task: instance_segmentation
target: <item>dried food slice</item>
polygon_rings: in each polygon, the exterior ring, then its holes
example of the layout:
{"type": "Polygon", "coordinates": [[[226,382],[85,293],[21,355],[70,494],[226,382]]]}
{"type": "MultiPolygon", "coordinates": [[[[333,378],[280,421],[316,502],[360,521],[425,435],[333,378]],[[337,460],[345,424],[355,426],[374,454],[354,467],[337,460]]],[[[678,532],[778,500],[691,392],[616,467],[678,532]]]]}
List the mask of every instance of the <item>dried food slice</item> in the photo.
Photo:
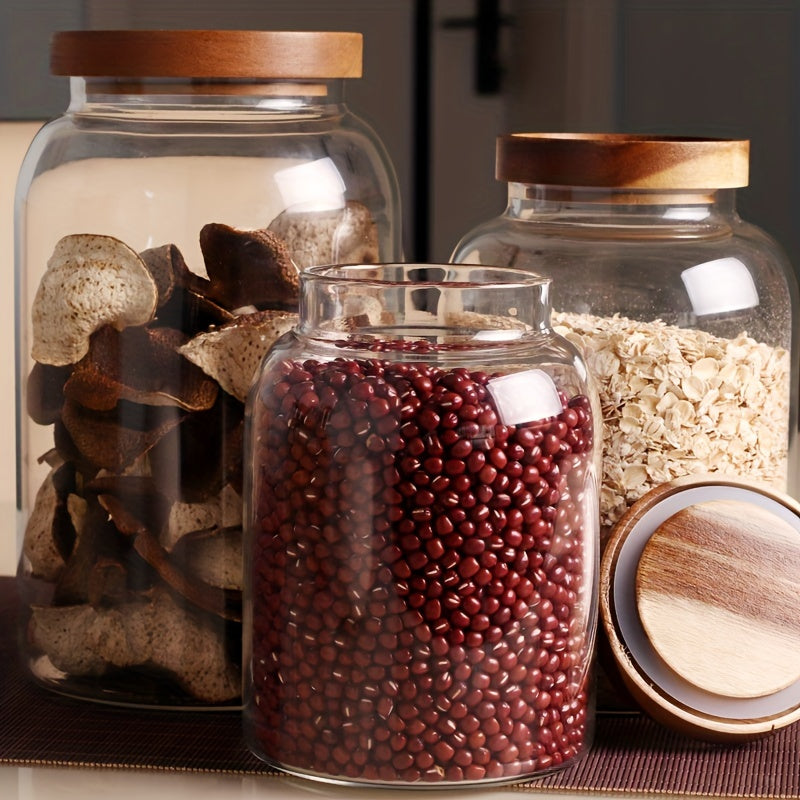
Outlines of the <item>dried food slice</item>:
{"type": "Polygon", "coordinates": [[[91,479],[100,469],[97,465],[84,456],[75,444],[62,419],[59,417],[54,424],[53,430],[54,448],[43,455],[40,460],[51,465],[58,463],[68,463],[74,466],[76,472],[84,479],[91,479]]]}
{"type": "Polygon", "coordinates": [[[96,496],[112,521],[120,532],[128,536],[136,535],[142,526],[154,531],[162,530],[169,516],[170,502],[158,488],[150,476],[120,475],[101,473],[85,484],[84,491],[87,497],[96,496]],[[112,498],[116,501],[113,506],[109,504],[108,498],[112,498]]]}
{"type": "Polygon", "coordinates": [[[99,493],[98,498],[99,506],[106,512],[116,529],[126,537],[130,537],[135,551],[165,582],[199,608],[228,619],[240,620],[241,616],[241,593],[221,591],[218,587],[209,585],[183,569],[181,563],[173,559],[159,542],[156,533],[163,525],[166,514],[166,504],[149,479],[124,480],[108,476],[93,481],[90,487],[94,492],[109,489],[112,493],[99,493]]]}
{"type": "Polygon", "coordinates": [[[154,446],[171,430],[180,424],[183,413],[172,407],[151,407],[120,401],[112,411],[91,411],[69,400],[64,405],[61,420],[70,442],[79,455],[79,462],[99,470],[104,468],[117,473],[121,472],[154,446]]]}
{"type": "Polygon", "coordinates": [[[117,605],[131,598],[132,593],[129,589],[128,568],[126,564],[114,558],[106,556],[99,556],[89,571],[87,583],[88,602],[94,607],[117,605]]]}
{"type": "Polygon", "coordinates": [[[222,389],[241,401],[245,401],[255,373],[265,354],[277,339],[296,325],[299,316],[293,312],[267,310],[241,316],[215,330],[196,336],[180,348],[179,352],[219,383],[222,389]]]}
{"type": "Polygon", "coordinates": [[[31,356],[39,363],[61,366],[77,363],[88,351],[90,335],[106,323],[120,329],[132,325],[143,325],[153,318],[158,297],[156,283],[139,255],[121,241],[112,237],[88,234],[76,234],[63,237],[56,245],[36,293],[31,310],[33,339],[31,356]]]}
{"type": "Polygon", "coordinates": [[[363,292],[354,292],[343,300],[340,313],[333,316],[324,322],[324,326],[333,331],[353,332],[380,325],[395,325],[395,315],[391,312],[385,310],[380,300],[365,289],[363,292]]]}
{"type": "Polygon", "coordinates": [[[162,493],[171,499],[192,502],[206,501],[217,495],[226,484],[230,484],[241,493],[244,410],[242,403],[223,391],[211,410],[187,414],[180,425],[168,432],[148,454],[151,475],[162,493]]]}
{"type": "MultiPolygon", "coordinates": [[[[168,553],[159,543],[156,536],[146,528],[141,528],[134,538],[133,545],[136,551],[158,574],[169,586],[198,608],[228,620],[241,621],[241,592],[219,588],[206,583],[190,573],[168,553]]],[[[114,500],[108,505],[114,505],[114,500]]]]}
{"type": "Polygon", "coordinates": [[[86,604],[57,607],[33,607],[29,630],[30,641],[47,656],[56,668],[75,676],[100,676],[116,668],[153,667],[167,671],[184,690],[203,703],[223,703],[235,699],[240,694],[240,669],[228,656],[224,636],[220,635],[220,623],[180,606],[166,590],[155,589],[148,598],[108,608],[99,608],[86,604]]]}
{"type": "Polygon", "coordinates": [[[218,390],[217,385],[180,354],[179,349],[187,338],[179,331],[168,328],[128,328],[120,332],[109,326],[105,326],[92,335],[89,352],[74,368],[64,387],[64,395],[85,407],[100,411],[113,409],[120,399],[148,405],[174,405],[189,411],[206,410],[214,404],[218,390]]]}
{"type": "Polygon", "coordinates": [[[64,399],[63,387],[70,373],[70,367],[57,367],[36,362],[33,366],[29,375],[26,388],[26,405],[28,414],[35,423],[42,425],[49,425],[54,423],[60,414],[64,399]]]}
{"type": "Polygon", "coordinates": [[[292,259],[297,267],[301,269],[314,265],[341,264],[366,264],[378,262],[379,250],[377,228],[370,212],[363,204],[349,200],[342,209],[322,212],[283,212],[269,224],[268,229],[278,235],[285,241],[292,259]]]}
{"type": "Polygon", "coordinates": [[[166,524],[161,530],[160,543],[170,552],[175,548],[183,537],[194,532],[214,530],[220,528],[241,526],[243,513],[242,508],[242,497],[233,486],[226,485],[218,496],[209,501],[190,503],[177,501],[171,506],[166,524]]]}
{"type": "Polygon", "coordinates": [[[139,255],[156,283],[158,294],[157,308],[161,308],[171,297],[179,277],[189,271],[182,254],[177,246],[173,244],[166,244],[159,247],[152,248],[142,251],[139,255]]]}
{"type": "Polygon", "coordinates": [[[99,561],[117,563],[121,571],[126,572],[123,564],[130,546],[109,521],[103,508],[93,499],[89,500],[71,494],[68,502],[73,519],[81,519],[76,525],[77,538],[74,549],[54,589],[53,602],[57,605],[70,605],[87,602],[97,603],[124,597],[127,579],[121,583],[105,583],[112,574],[104,575],[97,571],[99,561]]]}
{"type": "MultiPolygon", "coordinates": [[[[190,337],[211,327],[223,324],[234,319],[235,315],[212,300],[204,296],[200,290],[202,286],[191,288],[181,285],[177,285],[167,303],[159,309],[153,326],[169,327],[181,330],[190,337]]],[[[197,278],[198,281],[208,284],[205,279],[197,278]]]]}
{"type": "Polygon", "coordinates": [[[291,259],[286,245],[280,237],[268,230],[241,230],[219,223],[209,223],[203,227],[200,233],[200,243],[210,284],[205,295],[230,310],[252,306],[259,308],[295,308],[299,298],[299,282],[298,271],[291,259]]]}
{"type": "Polygon", "coordinates": [[[76,537],[75,525],[68,508],[67,499],[74,483],[74,472],[69,465],[63,465],[50,471],[43,481],[37,492],[32,511],[27,523],[23,539],[23,554],[30,566],[30,574],[48,581],[53,581],[58,579],[73,548],[76,537]]]}
{"type": "Polygon", "coordinates": [[[161,272],[171,274],[172,285],[169,296],[160,301],[154,325],[161,327],[170,327],[182,331],[189,337],[212,326],[222,324],[234,318],[234,314],[208,297],[211,290],[211,282],[206,278],[198,275],[190,270],[177,247],[173,245],[167,245],[146,252],[148,267],[156,273],[155,278],[161,272]]]}
{"type": "Polygon", "coordinates": [[[57,449],[53,447],[38,457],[36,462],[39,464],[45,464],[54,469],[64,464],[65,460],[59,454],[57,449]]]}
{"type": "Polygon", "coordinates": [[[241,592],[243,588],[243,533],[241,527],[198,530],[183,536],[174,549],[172,555],[174,561],[183,565],[185,571],[212,586],[241,592]]]}

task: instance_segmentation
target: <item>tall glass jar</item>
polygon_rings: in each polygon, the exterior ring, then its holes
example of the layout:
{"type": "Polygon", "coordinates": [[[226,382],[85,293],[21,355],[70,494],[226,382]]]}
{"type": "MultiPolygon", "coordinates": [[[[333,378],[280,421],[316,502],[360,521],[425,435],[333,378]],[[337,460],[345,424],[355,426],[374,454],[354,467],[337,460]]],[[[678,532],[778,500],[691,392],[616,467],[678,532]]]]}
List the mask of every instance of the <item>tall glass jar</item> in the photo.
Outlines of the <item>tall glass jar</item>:
{"type": "Polygon", "coordinates": [[[79,31],[56,34],[51,55],[54,74],[72,76],[70,108],[38,133],[22,166],[17,195],[19,568],[25,609],[22,645],[33,675],[49,687],[80,697],[139,705],[221,707],[241,704],[242,450],[245,399],[253,373],[271,342],[297,322],[299,269],[311,264],[400,258],[399,191],[392,167],[375,133],[343,104],[344,80],[361,76],[361,34],[349,33],[229,31],[79,31]]]}
{"type": "Polygon", "coordinates": [[[636,499],[653,487],[684,476],[703,473],[735,475],[797,494],[798,294],[796,280],[781,248],[760,229],[742,220],[735,211],[735,189],[748,184],[748,141],[649,137],[620,134],[514,134],[497,139],[496,175],[508,184],[508,206],[502,214],[467,233],[454,250],[452,261],[509,265],[553,278],[554,328],[582,347],[599,387],[604,416],[602,508],[602,530],[607,531],[636,499]]]}
{"type": "Polygon", "coordinates": [[[310,778],[359,784],[488,783],[538,775],[574,761],[590,747],[593,719],[591,675],[595,632],[599,531],[595,445],[599,415],[596,395],[579,352],[549,327],[548,281],[513,269],[390,264],[312,268],[302,276],[300,324],[272,347],[248,399],[246,453],[247,590],[245,607],[246,731],[253,752],[273,766],[310,778]]]}

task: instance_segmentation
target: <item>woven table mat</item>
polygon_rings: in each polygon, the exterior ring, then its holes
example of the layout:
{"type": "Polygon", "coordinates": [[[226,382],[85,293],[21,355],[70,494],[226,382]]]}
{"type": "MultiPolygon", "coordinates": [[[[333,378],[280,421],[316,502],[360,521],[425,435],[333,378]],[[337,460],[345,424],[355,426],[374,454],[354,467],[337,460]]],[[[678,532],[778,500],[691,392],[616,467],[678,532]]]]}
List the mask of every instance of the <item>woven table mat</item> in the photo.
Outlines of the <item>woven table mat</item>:
{"type": "MultiPolygon", "coordinates": [[[[209,712],[136,710],[73,700],[46,691],[31,682],[21,667],[17,653],[17,600],[15,579],[0,576],[0,765],[106,767],[171,771],[212,772],[277,775],[248,751],[242,736],[238,711],[209,712]]],[[[579,763],[548,777],[515,785],[515,789],[580,793],[644,793],[747,798],[800,798],[800,726],[794,725],[758,741],[734,747],[703,744],[674,734],[640,715],[598,715],[593,749],[579,763]]]]}

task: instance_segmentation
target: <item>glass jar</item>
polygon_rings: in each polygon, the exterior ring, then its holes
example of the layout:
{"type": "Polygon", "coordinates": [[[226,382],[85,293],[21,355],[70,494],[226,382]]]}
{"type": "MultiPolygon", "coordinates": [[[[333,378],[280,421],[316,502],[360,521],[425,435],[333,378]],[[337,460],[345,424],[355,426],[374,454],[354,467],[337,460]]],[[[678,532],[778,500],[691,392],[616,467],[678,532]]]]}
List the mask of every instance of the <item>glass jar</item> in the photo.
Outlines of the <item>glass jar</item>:
{"type": "Polygon", "coordinates": [[[668,138],[619,134],[514,134],[497,138],[496,177],[508,183],[508,205],[504,213],[467,233],[454,250],[452,261],[509,265],[553,278],[554,328],[581,347],[598,382],[604,418],[601,524],[605,534],[634,502],[653,487],[689,475],[712,473],[740,477],[797,494],[798,295],[796,281],[782,249],[760,229],[741,220],[735,209],[735,189],[748,184],[748,141],[668,138]]]}
{"type": "Polygon", "coordinates": [[[227,707],[241,705],[242,467],[244,403],[253,373],[272,340],[296,323],[300,268],[311,264],[400,258],[399,194],[392,166],[375,133],[343,104],[344,80],[360,76],[362,41],[357,33],[226,31],[79,31],[56,34],[51,55],[54,74],[72,76],[70,109],[39,132],[21,168],[17,200],[19,508],[20,566],[25,614],[22,646],[34,677],[50,688],[89,699],[157,706],[227,707]]]}
{"type": "Polygon", "coordinates": [[[593,723],[591,675],[595,634],[599,529],[595,445],[599,415],[597,397],[578,351],[549,327],[548,281],[513,269],[389,264],[311,268],[301,277],[300,325],[274,345],[258,375],[247,405],[245,513],[249,564],[245,602],[246,732],[252,750],[271,765],[297,775],[352,784],[465,784],[512,780],[542,774],[575,760],[589,748],[593,723]]]}

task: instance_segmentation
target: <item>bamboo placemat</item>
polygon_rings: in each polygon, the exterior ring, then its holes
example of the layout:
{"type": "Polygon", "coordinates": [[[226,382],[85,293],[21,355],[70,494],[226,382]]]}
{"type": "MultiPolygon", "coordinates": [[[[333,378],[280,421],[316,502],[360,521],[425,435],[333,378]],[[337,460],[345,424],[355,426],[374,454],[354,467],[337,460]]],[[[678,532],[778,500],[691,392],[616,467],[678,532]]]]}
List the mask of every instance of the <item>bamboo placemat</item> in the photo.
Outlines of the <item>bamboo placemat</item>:
{"type": "MultiPolygon", "coordinates": [[[[275,775],[248,751],[241,733],[239,712],[142,711],[77,701],[45,691],[29,680],[18,662],[16,625],[17,607],[16,583],[13,578],[0,577],[0,764],[24,766],[62,766],[275,775]]],[[[800,726],[794,725],[762,740],[734,747],[703,744],[674,734],[641,715],[615,716],[598,715],[594,746],[582,761],[552,776],[515,785],[521,791],[535,788],[538,792],[683,794],[690,796],[753,798],[800,798],[800,726]]]]}

